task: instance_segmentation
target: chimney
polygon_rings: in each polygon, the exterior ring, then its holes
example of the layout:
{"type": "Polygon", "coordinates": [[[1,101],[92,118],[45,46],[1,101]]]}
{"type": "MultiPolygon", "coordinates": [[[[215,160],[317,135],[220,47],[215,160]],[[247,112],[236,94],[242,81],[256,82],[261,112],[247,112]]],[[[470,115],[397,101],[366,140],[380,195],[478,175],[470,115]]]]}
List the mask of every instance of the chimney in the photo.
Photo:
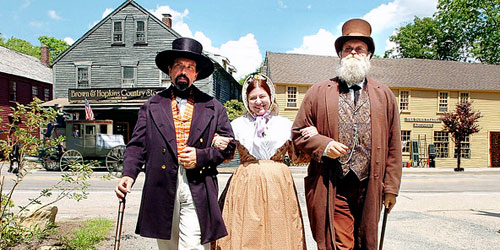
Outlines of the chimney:
{"type": "Polygon", "coordinates": [[[169,14],[161,14],[163,15],[162,22],[168,26],[170,29],[172,26],[172,21],[171,17],[173,17],[169,14]]]}
{"type": "Polygon", "coordinates": [[[40,58],[41,63],[48,67],[49,67],[49,47],[46,45],[44,43],[41,47],[41,60],[40,58]]]}

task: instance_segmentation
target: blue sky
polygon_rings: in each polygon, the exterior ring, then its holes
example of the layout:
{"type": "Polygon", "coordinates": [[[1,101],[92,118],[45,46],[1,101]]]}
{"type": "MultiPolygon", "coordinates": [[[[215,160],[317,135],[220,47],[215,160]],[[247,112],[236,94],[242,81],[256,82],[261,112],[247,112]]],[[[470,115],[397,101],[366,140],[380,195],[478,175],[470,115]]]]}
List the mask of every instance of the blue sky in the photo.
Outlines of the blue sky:
{"type": "MultiPolygon", "coordinates": [[[[393,46],[387,41],[394,29],[412,21],[414,16],[423,17],[430,16],[435,12],[437,0],[345,0],[341,1],[327,0],[232,0],[178,0],[174,1],[144,0],[135,1],[161,19],[161,13],[170,13],[173,17],[173,29],[184,36],[194,37],[202,43],[205,50],[228,57],[237,70],[236,79],[254,71],[263,62],[266,51],[322,55],[335,55],[333,43],[341,33],[340,29],[343,23],[350,18],[364,18],[371,23],[373,31],[372,36],[376,43],[376,55],[383,55],[385,50],[393,46]]],[[[51,36],[71,43],[77,40],[100,20],[124,2],[124,0],[86,0],[82,1],[50,0],[2,0],[2,7],[0,11],[1,36],[5,38],[16,37],[29,41],[35,45],[40,45],[37,38],[42,35],[51,36]]]]}

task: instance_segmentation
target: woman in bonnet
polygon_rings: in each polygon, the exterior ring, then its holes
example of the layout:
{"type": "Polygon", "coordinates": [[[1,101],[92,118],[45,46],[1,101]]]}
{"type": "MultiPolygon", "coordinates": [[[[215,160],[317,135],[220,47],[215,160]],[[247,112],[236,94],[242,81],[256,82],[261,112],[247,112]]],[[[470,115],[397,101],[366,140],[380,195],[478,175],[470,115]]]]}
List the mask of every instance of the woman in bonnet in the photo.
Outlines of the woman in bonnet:
{"type": "MultiPolygon", "coordinates": [[[[224,250],[257,249],[261,250],[270,249],[306,249],[303,222],[294,182],[290,171],[284,163],[284,158],[287,153],[293,162],[309,162],[304,156],[299,157],[295,151],[291,139],[292,120],[274,114],[276,107],[273,101],[275,96],[274,85],[268,77],[260,73],[256,73],[251,75],[246,79],[242,89],[242,97],[247,113],[231,122],[240,158],[240,165],[234,173],[227,185],[220,200],[224,222],[229,235],[216,241],[216,248],[224,250]]],[[[215,146],[223,149],[231,138],[217,137],[213,141],[215,146]]],[[[308,127],[301,132],[307,136],[312,136],[318,133],[314,127],[308,127]]]]}

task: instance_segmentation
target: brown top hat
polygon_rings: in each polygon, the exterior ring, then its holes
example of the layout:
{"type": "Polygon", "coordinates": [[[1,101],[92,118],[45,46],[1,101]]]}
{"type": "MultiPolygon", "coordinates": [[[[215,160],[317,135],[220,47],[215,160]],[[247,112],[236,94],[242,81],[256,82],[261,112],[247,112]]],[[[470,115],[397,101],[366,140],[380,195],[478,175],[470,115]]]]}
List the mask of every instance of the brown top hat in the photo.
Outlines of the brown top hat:
{"type": "Polygon", "coordinates": [[[172,43],[172,49],[163,51],[157,54],[155,61],[158,68],[164,72],[168,74],[168,67],[172,65],[175,59],[180,58],[184,58],[194,60],[196,63],[196,68],[198,72],[197,78],[196,80],[204,79],[212,74],[214,70],[214,66],[212,61],[206,56],[202,54],[203,47],[199,42],[191,38],[182,37],[175,39],[172,43]]]}
{"type": "Polygon", "coordinates": [[[368,45],[368,51],[373,55],[375,48],[374,41],[370,36],[372,31],[371,26],[368,22],[362,19],[351,19],[344,23],[342,27],[342,36],[336,39],[335,43],[336,53],[340,56],[342,49],[344,43],[349,40],[360,40],[364,42],[368,45]]]}

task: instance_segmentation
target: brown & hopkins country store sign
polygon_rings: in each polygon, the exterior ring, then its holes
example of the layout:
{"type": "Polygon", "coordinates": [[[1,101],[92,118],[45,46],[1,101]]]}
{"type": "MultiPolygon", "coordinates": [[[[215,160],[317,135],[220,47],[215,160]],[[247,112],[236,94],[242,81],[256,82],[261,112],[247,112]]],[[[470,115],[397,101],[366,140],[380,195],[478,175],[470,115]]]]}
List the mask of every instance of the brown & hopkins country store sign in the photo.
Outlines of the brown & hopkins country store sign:
{"type": "Polygon", "coordinates": [[[166,88],[160,87],[156,87],[154,88],[101,88],[79,89],[68,89],[68,101],[82,101],[86,99],[90,101],[91,100],[97,100],[101,101],[110,100],[110,101],[143,100],[149,99],[151,97],[164,90],[166,88]]]}

